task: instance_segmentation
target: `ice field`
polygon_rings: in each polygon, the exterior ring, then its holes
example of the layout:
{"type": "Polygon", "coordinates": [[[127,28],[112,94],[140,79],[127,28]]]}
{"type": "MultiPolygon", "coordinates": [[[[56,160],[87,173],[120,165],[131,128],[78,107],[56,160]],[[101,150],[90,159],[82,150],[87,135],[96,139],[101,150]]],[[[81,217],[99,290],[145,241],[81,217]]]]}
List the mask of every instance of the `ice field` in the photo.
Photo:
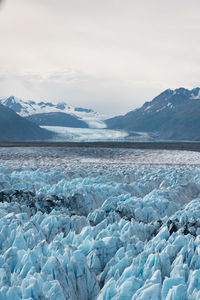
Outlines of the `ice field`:
{"type": "Polygon", "coordinates": [[[75,300],[148,300],[152,299],[183,300],[200,299],[200,153],[182,151],[140,150],[85,148],[0,148],[0,300],[39,299],[62,300],[66,299],[75,300]]]}
{"type": "Polygon", "coordinates": [[[74,128],[70,127],[52,126],[40,126],[43,128],[51,131],[56,133],[57,134],[54,138],[55,141],[99,141],[104,140],[102,141],[118,140],[122,140],[127,137],[128,137],[128,133],[124,132],[126,131],[104,129],[106,128],[101,128],[100,126],[104,126],[98,123],[95,125],[97,126],[99,125],[99,127],[91,128],[74,128]]]}

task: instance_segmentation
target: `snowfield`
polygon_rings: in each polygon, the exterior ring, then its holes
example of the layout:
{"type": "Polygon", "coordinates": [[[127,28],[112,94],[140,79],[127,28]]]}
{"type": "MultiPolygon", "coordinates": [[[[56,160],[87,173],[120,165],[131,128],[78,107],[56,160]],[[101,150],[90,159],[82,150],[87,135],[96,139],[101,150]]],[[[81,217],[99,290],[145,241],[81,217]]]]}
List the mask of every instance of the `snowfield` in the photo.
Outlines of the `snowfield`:
{"type": "Polygon", "coordinates": [[[70,148],[66,149],[56,148],[0,148],[0,299],[16,300],[20,299],[83,300],[130,300],[166,299],[175,300],[200,300],[200,153],[193,152],[86,148],[70,148]]]}

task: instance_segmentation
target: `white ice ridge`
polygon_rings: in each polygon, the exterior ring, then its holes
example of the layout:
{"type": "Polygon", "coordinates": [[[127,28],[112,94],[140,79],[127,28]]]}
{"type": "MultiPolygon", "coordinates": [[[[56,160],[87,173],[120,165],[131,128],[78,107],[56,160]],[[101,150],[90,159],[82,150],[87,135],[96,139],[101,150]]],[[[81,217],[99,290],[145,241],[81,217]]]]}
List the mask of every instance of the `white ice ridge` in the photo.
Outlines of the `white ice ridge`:
{"type": "MultiPolygon", "coordinates": [[[[121,162],[121,149],[102,154],[99,150],[74,149],[70,154],[65,150],[45,151],[41,149],[14,149],[9,151],[2,149],[0,153],[0,293],[0,299],[25,300],[35,299],[110,300],[138,300],[157,299],[186,300],[200,299],[200,169],[198,164],[194,165],[127,164],[121,162]],[[100,155],[104,157],[104,162],[99,163],[100,155]]],[[[153,156],[151,151],[133,152],[124,150],[123,155],[131,158],[141,155],[153,156]]],[[[185,152],[177,152],[176,156],[184,160],[185,152]]],[[[159,152],[161,158],[167,152],[159,152]]]]}

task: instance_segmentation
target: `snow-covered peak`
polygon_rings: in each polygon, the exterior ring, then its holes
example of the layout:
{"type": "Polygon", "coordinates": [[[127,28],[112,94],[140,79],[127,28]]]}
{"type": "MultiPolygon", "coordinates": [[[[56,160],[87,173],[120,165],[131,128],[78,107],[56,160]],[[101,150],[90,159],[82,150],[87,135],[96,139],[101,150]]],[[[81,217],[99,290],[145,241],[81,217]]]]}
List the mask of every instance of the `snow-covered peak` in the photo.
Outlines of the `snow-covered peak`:
{"type": "Polygon", "coordinates": [[[102,121],[107,118],[106,117],[96,112],[91,109],[79,107],[76,107],[72,106],[65,102],[53,103],[55,102],[49,102],[44,101],[38,102],[29,100],[25,101],[16,97],[12,96],[11,96],[7,98],[0,98],[0,102],[4,105],[15,111],[17,113],[23,117],[26,117],[35,114],[37,114],[55,112],[60,112],[68,114],[73,115],[86,122],[90,127],[95,128],[105,128],[106,126],[104,122],[102,121]]]}
{"type": "Polygon", "coordinates": [[[173,91],[174,96],[176,94],[186,94],[190,91],[189,90],[182,87],[180,88],[178,88],[173,91]]]}
{"type": "Polygon", "coordinates": [[[192,93],[190,99],[193,100],[200,100],[200,88],[198,88],[193,90],[192,89],[192,93]]]}
{"type": "Polygon", "coordinates": [[[189,100],[200,100],[200,88],[197,88],[190,90],[183,88],[179,88],[174,90],[168,89],[164,91],[156,97],[151,101],[144,104],[141,109],[137,109],[138,111],[142,111],[142,114],[148,114],[162,111],[166,110],[169,111],[169,110],[178,108],[180,105],[189,103],[189,100]]]}
{"type": "Polygon", "coordinates": [[[19,113],[22,109],[23,108],[21,102],[20,104],[20,99],[16,97],[12,96],[11,96],[7,98],[4,98],[0,99],[2,104],[10,108],[16,112],[17,113],[19,113]]]}

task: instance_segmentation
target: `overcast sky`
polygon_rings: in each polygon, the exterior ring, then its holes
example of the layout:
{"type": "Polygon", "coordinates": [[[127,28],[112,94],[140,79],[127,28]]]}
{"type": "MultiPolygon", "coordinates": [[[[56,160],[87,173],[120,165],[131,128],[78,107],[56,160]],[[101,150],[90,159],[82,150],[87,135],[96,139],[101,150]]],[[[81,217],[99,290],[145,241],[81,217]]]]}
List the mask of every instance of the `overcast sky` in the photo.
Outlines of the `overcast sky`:
{"type": "Polygon", "coordinates": [[[164,89],[181,87],[192,88],[200,85],[200,0],[62,0],[4,0],[0,6],[0,95],[5,96],[14,95],[25,99],[65,101],[73,105],[89,107],[101,112],[124,113],[137,107],[150,100],[164,89]]]}

